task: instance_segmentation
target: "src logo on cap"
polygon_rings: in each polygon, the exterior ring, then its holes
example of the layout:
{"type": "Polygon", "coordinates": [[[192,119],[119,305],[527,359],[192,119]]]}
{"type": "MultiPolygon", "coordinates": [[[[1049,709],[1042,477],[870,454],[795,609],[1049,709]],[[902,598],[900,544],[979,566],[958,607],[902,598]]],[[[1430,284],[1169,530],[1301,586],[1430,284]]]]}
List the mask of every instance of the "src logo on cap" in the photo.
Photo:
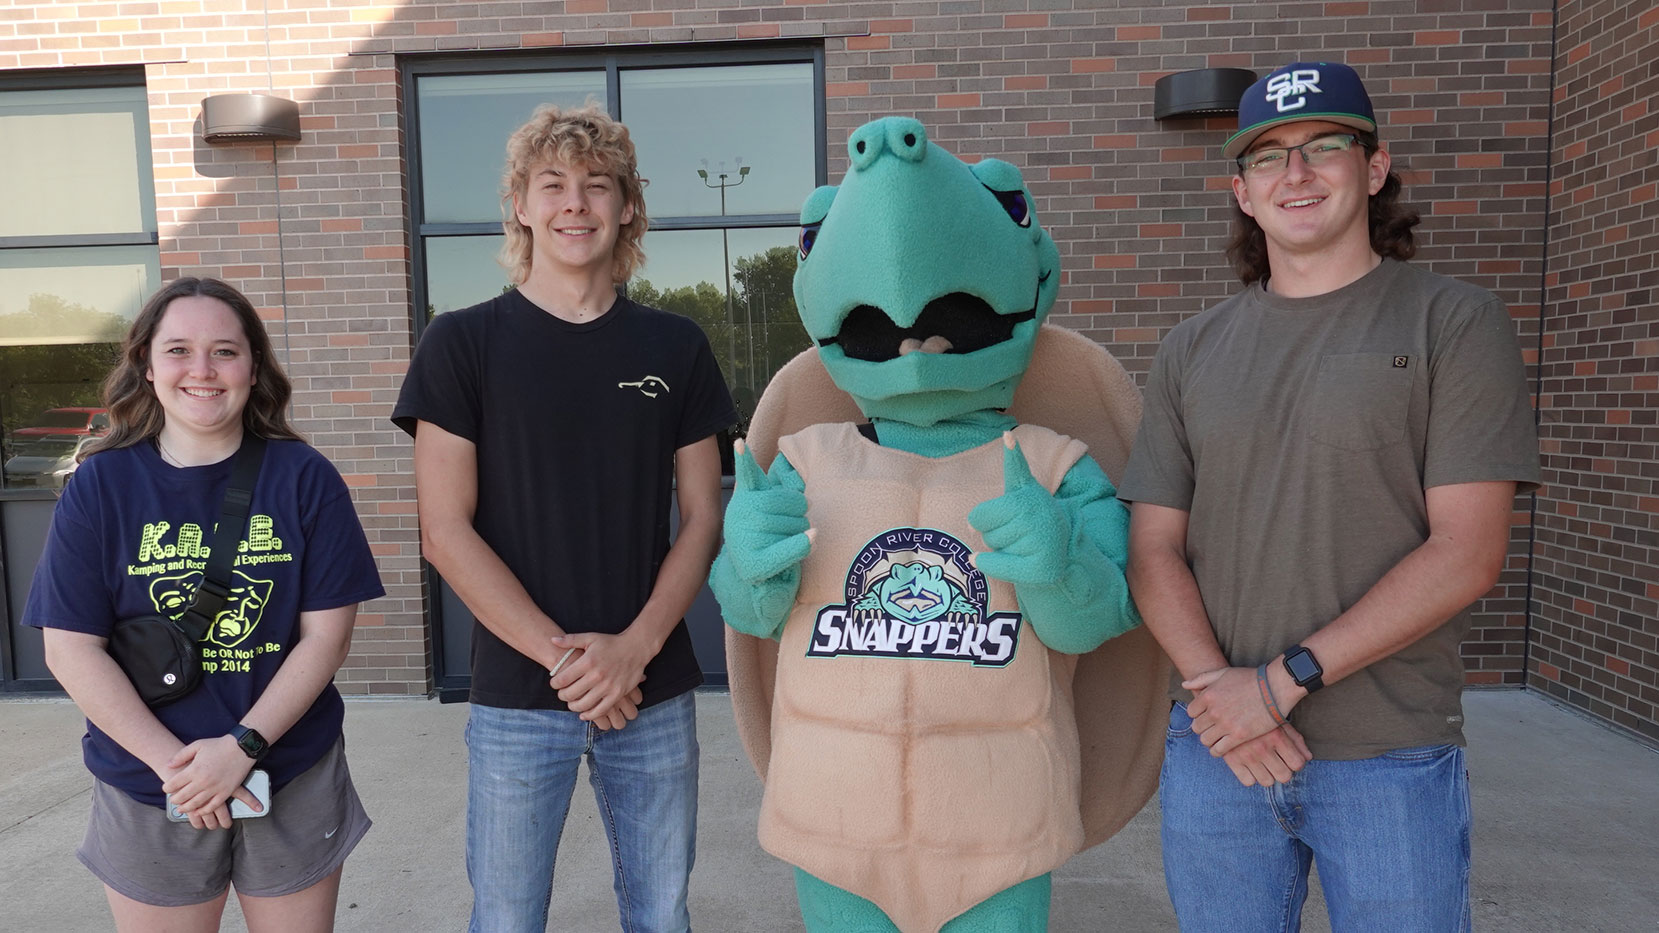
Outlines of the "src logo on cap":
{"type": "Polygon", "coordinates": [[[1300,109],[1307,104],[1306,95],[1312,93],[1320,93],[1319,85],[1320,75],[1316,69],[1303,70],[1299,69],[1275,75],[1268,81],[1265,95],[1267,100],[1274,102],[1281,113],[1300,109]]]}

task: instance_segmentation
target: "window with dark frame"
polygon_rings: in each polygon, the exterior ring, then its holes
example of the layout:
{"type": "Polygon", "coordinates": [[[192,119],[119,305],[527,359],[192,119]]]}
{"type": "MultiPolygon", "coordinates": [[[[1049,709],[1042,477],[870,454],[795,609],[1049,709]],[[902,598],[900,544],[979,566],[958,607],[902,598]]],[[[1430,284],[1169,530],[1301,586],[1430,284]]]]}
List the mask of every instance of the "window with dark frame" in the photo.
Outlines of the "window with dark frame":
{"type": "Polygon", "coordinates": [[[413,60],[404,65],[411,145],[412,216],[417,242],[414,277],[418,330],[436,314],[476,304],[512,286],[496,258],[502,242],[501,182],[507,137],[543,102],[569,107],[594,102],[628,125],[638,153],[650,225],[643,244],[647,261],[624,288],[638,302],[693,317],[704,329],[745,421],[773,373],[808,344],[792,295],[801,203],[825,177],[822,50],[800,46],[627,52],[597,55],[563,54],[533,58],[413,60]]]}
{"type": "Polygon", "coordinates": [[[94,70],[0,76],[0,174],[0,337],[0,490],[60,489],[75,467],[75,454],[88,438],[106,432],[109,420],[100,402],[101,382],[115,362],[119,344],[144,301],[160,284],[159,253],[146,89],[142,70],[94,70]]]}

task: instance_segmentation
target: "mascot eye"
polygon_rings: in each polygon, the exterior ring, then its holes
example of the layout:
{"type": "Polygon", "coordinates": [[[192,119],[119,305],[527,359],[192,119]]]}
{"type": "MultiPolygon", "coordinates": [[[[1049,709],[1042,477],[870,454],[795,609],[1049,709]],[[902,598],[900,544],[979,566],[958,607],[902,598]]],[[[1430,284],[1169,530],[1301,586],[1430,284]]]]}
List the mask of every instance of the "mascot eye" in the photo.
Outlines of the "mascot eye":
{"type": "Polygon", "coordinates": [[[799,251],[801,260],[805,260],[814,246],[821,224],[810,224],[803,227],[800,234],[799,243],[799,251]]]}
{"type": "Polygon", "coordinates": [[[991,191],[1007,213],[1021,227],[1029,227],[1031,220],[1029,206],[1024,192],[1020,190],[1008,191],[997,191],[993,189],[986,189],[991,191]]]}

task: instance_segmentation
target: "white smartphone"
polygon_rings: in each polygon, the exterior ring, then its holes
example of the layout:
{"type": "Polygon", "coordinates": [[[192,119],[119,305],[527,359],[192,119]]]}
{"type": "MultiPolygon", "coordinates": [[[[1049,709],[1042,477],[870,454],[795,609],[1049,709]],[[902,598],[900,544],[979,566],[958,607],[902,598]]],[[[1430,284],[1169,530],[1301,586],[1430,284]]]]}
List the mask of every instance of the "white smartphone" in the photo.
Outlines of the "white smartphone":
{"type": "MultiPolygon", "coordinates": [[[[260,769],[253,769],[243,783],[243,787],[247,788],[264,809],[255,812],[239,799],[234,797],[229,800],[229,812],[232,819],[256,818],[268,815],[271,809],[270,782],[268,772],[260,769]]],[[[189,818],[178,810],[170,800],[167,809],[168,819],[177,822],[187,822],[189,818]]]]}

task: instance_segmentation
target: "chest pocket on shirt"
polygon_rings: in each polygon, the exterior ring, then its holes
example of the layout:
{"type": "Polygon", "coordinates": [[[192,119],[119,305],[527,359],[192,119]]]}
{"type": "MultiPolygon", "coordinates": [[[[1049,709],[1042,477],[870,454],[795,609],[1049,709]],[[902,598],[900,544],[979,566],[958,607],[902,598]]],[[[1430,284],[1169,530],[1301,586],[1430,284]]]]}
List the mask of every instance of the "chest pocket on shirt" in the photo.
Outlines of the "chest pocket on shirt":
{"type": "Polygon", "coordinates": [[[1402,442],[1405,438],[1412,383],[1418,361],[1415,357],[1382,353],[1328,355],[1322,358],[1315,383],[1315,396],[1312,401],[1311,438],[1318,443],[1341,450],[1359,451],[1376,450],[1402,442]]]}

